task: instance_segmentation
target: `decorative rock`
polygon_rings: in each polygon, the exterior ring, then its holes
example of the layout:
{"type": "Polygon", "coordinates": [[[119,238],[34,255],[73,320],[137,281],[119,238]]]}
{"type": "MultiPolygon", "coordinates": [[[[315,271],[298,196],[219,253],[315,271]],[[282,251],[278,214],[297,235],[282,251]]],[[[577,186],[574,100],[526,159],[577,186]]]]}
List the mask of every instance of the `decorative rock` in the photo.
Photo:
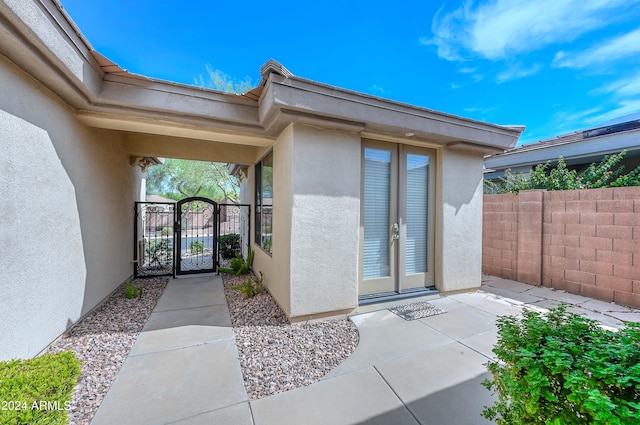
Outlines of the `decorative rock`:
{"type": "Polygon", "coordinates": [[[266,292],[249,299],[244,298],[238,291],[230,290],[231,286],[241,283],[246,277],[239,277],[224,275],[223,280],[228,304],[238,348],[240,362],[249,399],[257,399],[270,395],[315,383],[349,356],[356,348],[359,338],[357,329],[351,321],[343,319],[329,320],[290,324],[271,296],[266,292]]]}
{"type": "Polygon", "coordinates": [[[48,352],[74,351],[78,359],[82,361],[81,369],[82,373],[72,395],[67,425],[89,424],[125,360],[139,334],[168,283],[169,277],[156,277],[133,282],[144,287],[144,295],[142,299],[129,300],[125,298],[123,287],[116,290],[112,296],[89,315],[84,318],[48,348],[48,352]]]}

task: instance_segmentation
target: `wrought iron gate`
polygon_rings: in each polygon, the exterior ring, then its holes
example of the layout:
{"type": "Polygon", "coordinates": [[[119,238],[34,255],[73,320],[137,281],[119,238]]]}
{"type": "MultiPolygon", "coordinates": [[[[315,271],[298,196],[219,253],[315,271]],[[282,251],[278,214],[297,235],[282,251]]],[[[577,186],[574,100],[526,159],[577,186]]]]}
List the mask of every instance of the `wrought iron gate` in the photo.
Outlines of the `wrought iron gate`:
{"type": "Polygon", "coordinates": [[[216,202],[204,198],[196,197],[182,200],[177,203],[176,212],[176,266],[175,275],[209,272],[214,272],[216,268],[215,258],[217,237],[216,214],[216,202]]]}
{"type": "Polygon", "coordinates": [[[135,202],[134,238],[134,278],[144,277],[174,275],[174,239],[175,203],[135,202]]]}
{"type": "Polygon", "coordinates": [[[185,199],[176,203],[135,202],[134,243],[134,278],[160,276],[215,272],[220,264],[238,254],[246,257],[249,245],[250,225],[250,206],[237,204],[219,204],[207,198],[196,197],[185,199]]]}

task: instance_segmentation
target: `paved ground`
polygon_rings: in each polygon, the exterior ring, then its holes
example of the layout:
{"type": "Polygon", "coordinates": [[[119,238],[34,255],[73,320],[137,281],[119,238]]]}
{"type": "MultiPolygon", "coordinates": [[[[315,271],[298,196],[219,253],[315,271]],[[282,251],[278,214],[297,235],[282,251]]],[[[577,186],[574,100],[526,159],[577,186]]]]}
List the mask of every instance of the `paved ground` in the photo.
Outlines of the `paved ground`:
{"type": "Polygon", "coordinates": [[[428,300],[448,313],[408,322],[385,309],[351,316],[360,333],[360,343],[354,354],[317,384],[249,402],[245,392],[232,328],[220,276],[171,280],[93,420],[91,425],[114,424],[216,424],[225,425],[374,424],[473,425],[487,423],[480,415],[483,406],[492,403],[490,393],[479,384],[487,376],[485,364],[492,356],[491,349],[497,338],[496,320],[499,315],[516,314],[525,306],[548,308],[563,302],[571,304],[571,309],[601,321],[605,326],[618,327],[625,321],[640,321],[640,312],[613,304],[497,278],[485,277],[481,291],[428,300]]]}

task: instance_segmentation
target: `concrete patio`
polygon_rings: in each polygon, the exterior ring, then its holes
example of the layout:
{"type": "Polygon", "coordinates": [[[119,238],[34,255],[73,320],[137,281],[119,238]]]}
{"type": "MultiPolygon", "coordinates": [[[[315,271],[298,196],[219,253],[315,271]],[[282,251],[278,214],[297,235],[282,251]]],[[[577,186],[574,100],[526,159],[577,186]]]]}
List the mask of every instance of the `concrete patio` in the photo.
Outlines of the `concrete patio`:
{"type": "Polygon", "coordinates": [[[318,383],[258,400],[248,400],[243,383],[235,342],[220,276],[171,280],[91,424],[231,424],[236,425],[297,424],[478,424],[489,423],[480,416],[483,406],[492,403],[491,394],[479,383],[488,376],[485,365],[493,355],[491,351],[497,337],[496,320],[499,315],[517,314],[525,307],[544,309],[564,302],[572,305],[571,310],[587,315],[610,327],[622,326],[622,321],[640,321],[640,312],[613,304],[507,280],[485,276],[481,291],[454,295],[428,300],[447,313],[408,322],[386,309],[351,316],[360,333],[360,344],[352,355],[318,383]]]}

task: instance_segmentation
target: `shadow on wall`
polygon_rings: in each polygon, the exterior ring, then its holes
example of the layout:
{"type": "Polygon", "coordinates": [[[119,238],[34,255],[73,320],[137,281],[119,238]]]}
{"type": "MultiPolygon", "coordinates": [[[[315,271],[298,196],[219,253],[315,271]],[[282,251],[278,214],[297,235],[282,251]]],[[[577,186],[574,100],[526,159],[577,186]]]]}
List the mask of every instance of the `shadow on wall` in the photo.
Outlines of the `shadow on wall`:
{"type": "Polygon", "coordinates": [[[9,278],[0,283],[0,290],[7,298],[0,306],[1,332],[0,357],[13,356],[30,357],[36,354],[66,329],[69,318],[79,318],[82,308],[86,277],[86,268],[82,235],[74,185],[57,154],[49,132],[5,111],[0,109],[0,132],[3,136],[3,154],[0,160],[0,168],[4,183],[0,187],[0,196],[4,201],[3,221],[0,225],[0,238],[9,248],[0,259],[0,267],[9,278]]]}
{"type": "MultiPolygon", "coordinates": [[[[40,240],[46,240],[47,247],[37,256],[41,268],[35,267],[29,258],[35,256],[33,248],[26,256],[11,255],[13,264],[22,265],[18,270],[30,270],[35,273],[28,280],[42,282],[38,287],[43,293],[55,291],[56,295],[65,294],[60,308],[44,299],[40,309],[48,312],[51,318],[77,317],[89,311],[106,297],[131,274],[133,217],[132,206],[139,193],[140,171],[130,166],[128,154],[124,150],[122,132],[90,128],[79,122],[70,107],[9,61],[0,58],[0,84],[7,92],[0,100],[0,109],[7,111],[0,119],[1,132],[15,142],[7,156],[0,158],[10,163],[13,187],[21,188],[11,207],[27,203],[32,206],[28,220],[18,217],[21,229],[26,229],[40,240]]],[[[10,194],[6,195],[2,188],[3,199],[14,199],[10,194]]]]}
{"type": "Polygon", "coordinates": [[[442,200],[445,207],[454,208],[456,216],[466,204],[468,205],[475,201],[481,202],[483,191],[483,159],[481,155],[477,154],[456,151],[455,153],[447,152],[445,161],[441,161],[442,170],[441,170],[443,194],[442,192],[442,200]]]}

